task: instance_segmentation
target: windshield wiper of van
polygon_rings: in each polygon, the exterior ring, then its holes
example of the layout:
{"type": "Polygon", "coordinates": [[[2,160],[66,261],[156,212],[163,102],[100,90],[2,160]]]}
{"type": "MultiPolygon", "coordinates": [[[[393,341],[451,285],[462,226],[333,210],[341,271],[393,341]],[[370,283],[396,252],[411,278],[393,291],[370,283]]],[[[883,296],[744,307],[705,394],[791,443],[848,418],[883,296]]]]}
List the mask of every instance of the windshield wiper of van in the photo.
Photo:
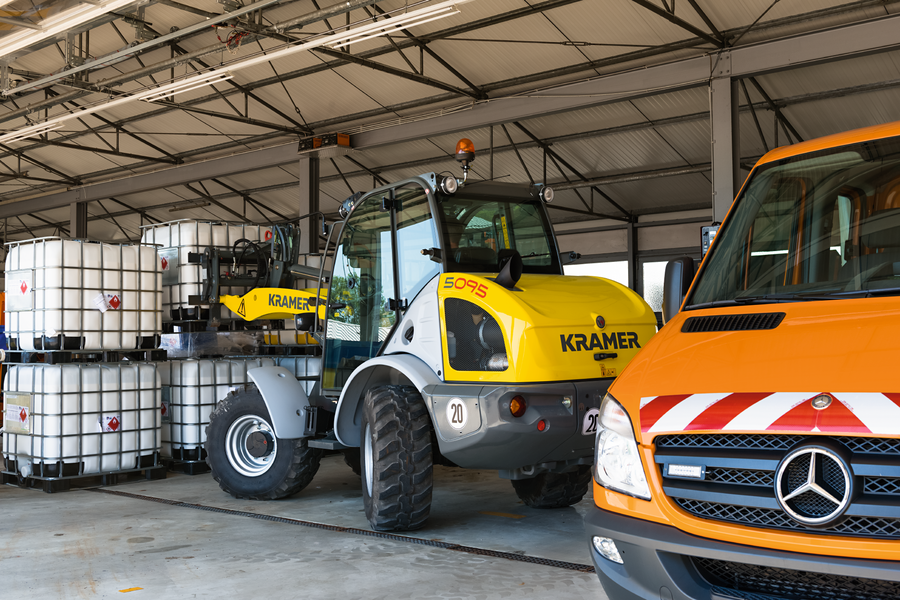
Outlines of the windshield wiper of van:
{"type": "Polygon", "coordinates": [[[835,299],[858,298],[863,298],[893,295],[900,295],[900,287],[889,287],[885,288],[865,289],[841,292],[834,294],[835,299]]]}
{"type": "Polygon", "coordinates": [[[775,294],[748,296],[742,296],[731,299],[720,300],[686,306],[685,309],[696,309],[711,308],[725,306],[737,306],[748,305],[781,303],[841,299],[842,296],[829,294],[823,291],[819,291],[813,293],[775,294]]]}

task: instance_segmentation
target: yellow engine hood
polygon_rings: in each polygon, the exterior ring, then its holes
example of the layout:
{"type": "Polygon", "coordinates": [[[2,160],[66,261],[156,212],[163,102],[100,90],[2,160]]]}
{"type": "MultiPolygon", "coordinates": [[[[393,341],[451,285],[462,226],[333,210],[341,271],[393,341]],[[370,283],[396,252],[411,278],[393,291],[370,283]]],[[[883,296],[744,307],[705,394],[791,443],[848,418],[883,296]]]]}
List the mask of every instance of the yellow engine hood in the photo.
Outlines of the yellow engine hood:
{"type": "Polygon", "coordinates": [[[444,346],[446,380],[521,383],[611,378],[617,376],[656,331],[656,318],[650,307],[633,291],[613,281],[599,278],[551,275],[523,275],[512,291],[494,283],[492,275],[479,275],[451,273],[440,276],[439,295],[442,313],[442,335],[444,346]],[[462,299],[480,306],[495,318],[501,326],[508,355],[509,367],[504,371],[457,371],[450,365],[447,344],[446,300],[451,298],[462,299]]]}

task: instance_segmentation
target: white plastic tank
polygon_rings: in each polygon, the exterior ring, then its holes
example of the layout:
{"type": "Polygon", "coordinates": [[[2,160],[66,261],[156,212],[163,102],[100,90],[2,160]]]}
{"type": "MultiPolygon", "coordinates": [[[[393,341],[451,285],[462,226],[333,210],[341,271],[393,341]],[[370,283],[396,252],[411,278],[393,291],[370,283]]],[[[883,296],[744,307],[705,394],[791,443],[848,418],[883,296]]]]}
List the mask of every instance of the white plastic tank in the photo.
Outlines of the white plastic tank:
{"type": "Polygon", "coordinates": [[[4,407],[3,453],[9,470],[16,470],[24,477],[65,477],[122,471],[154,466],[161,447],[161,384],[155,363],[93,363],[89,364],[10,364],[3,383],[4,407]]]}
{"type": "Polygon", "coordinates": [[[6,330],[11,349],[28,350],[127,350],[158,347],[162,324],[162,276],[154,247],[142,245],[120,245],[78,240],[66,240],[48,237],[7,244],[8,252],[5,262],[6,330]]]}
{"type": "MultiPolygon", "coordinates": [[[[199,308],[188,305],[188,297],[201,294],[206,278],[206,270],[201,265],[188,263],[188,253],[202,253],[210,246],[224,250],[233,250],[235,242],[244,239],[254,242],[262,242],[270,240],[273,234],[271,227],[248,224],[235,224],[189,220],[181,220],[144,226],[141,243],[158,245],[159,260],[163,275],[162,301],[164,321],[196,319],[200,318],[199,308]]],[[[246,291],[242,288],[232,288],[222,287],[219,293],[241,295],[246,291]]],[[[222,317],[233,319],[241,318],[222,306],[222,317]]]]}
{"type": "Polygon", "coordinates": [[[300,380],[308,396],[311,394],[313,387],[318,380],[321,370],[321,357],[309,356],[282,356],[280,357],[275,357],[275,363],[293,373],[296,378],[300,380]]]}
{"type": "Polygon", "coordinates": [[[262,357],[240,357],[224,359],[194,359],[174,360],[158,363],[163,388],[162,421],[162,455],[180,460],[202,460],[204,456],[201,450],[206,440],[206,426],[217,403],[231,391],[250,382],[247,372],[254,368],[276,365],[273,359],[262,357]]]}

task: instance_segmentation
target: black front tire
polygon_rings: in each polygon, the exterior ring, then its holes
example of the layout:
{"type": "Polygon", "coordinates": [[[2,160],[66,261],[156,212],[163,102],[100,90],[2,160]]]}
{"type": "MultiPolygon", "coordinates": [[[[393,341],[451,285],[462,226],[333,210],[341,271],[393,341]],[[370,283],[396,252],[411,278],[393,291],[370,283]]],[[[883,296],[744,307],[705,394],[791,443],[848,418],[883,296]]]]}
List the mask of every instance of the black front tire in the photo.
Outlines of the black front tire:
{"type": "Polygon", "coordinates": [[[210,417],[205,445],[207,456],[206,461],[221,489],[238,499],[273,500],[293,495],[309,485],[318,469],[323,450],[308,447],[307,439],[284,439],[275,437],[271,418],[261,394],[255,386],[247,386],[241,390],[230,392],[218,405],[210,417]],[[269,452],[264,456],[254,456],[252,452],[269,452]],[[250,445],[255,446],[251,453],[250,445]]]}
{"type": "Polygon", "coordinates": [[[426,406],[421,396],[413,386],[386,385],[370,389],[366,394],[361,429],[362,485],[366,517],[375,531],[407,531],[421,528],[429,517],[432,498],[433,465],[432,460],[431,435],[432,427],[426,406]]]}
{"type": "Polygon", "coordinates": [[[544,472],[533,478],[521,480],[513,480],[512,484],[518,497],[529,507],[543,509],[562,508],[577,504],[587,492],[591,483],[591,467],[586,465],[578,465],[575,470],[562,473],[544,472]]]}

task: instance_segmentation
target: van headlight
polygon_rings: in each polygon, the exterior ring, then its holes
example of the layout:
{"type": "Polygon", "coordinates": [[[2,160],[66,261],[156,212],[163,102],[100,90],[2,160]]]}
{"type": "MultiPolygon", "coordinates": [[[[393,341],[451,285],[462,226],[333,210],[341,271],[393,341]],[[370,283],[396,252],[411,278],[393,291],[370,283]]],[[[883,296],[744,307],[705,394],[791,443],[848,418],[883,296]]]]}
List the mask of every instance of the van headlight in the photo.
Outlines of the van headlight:
{"type": "Polygon", "coordinates": [[[595,443],[595,459],[594,478],[600,486],[647,500],[651,498],[641,458],[629,415],[622,406],[608,393],[601,404],[599,422],[595,443]]]}

